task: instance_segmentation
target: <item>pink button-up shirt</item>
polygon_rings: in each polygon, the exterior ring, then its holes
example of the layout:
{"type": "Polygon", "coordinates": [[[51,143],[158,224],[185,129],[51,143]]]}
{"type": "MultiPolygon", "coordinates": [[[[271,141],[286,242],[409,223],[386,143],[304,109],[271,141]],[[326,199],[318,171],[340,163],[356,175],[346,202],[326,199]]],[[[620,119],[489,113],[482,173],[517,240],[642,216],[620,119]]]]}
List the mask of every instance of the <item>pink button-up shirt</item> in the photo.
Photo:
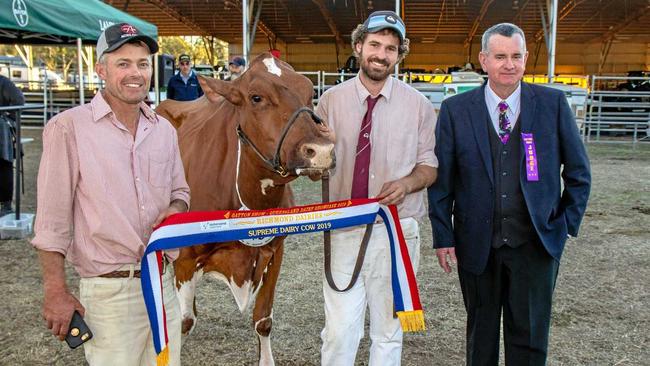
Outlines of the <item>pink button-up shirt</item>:
{"type": "MultiPolygon", "coordinates": [[[[43,153],[38,175],[35,233],[32,243],[38,249],[62,253],[82,277],[90,277],[111,272],[126,264],[138,263],[143,255],[155,218],[175,200],[179,199],[189,204],[189,192],[179,151],[176,131],[168,121],[157,115],[143,102],[135,139],[123,124],[118,120],[99,92],[90,103],[60,113],[49,121],[43,133],[43,153]]],[[[173,260],[177,255],[177,251],[167,253],[173,260]]]]}

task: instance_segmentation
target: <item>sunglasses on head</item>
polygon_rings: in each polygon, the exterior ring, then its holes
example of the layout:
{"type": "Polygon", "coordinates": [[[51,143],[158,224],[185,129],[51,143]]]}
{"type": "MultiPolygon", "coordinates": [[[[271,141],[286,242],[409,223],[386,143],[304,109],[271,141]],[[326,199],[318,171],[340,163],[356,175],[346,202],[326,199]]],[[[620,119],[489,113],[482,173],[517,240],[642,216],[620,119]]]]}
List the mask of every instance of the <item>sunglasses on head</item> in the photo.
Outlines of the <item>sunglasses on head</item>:
{"type": "Polygon", "coordinates": [[[186,61],[182,61],[184,62],[180,62],[180,65],[189,65],[190,63],[186,61]]]}

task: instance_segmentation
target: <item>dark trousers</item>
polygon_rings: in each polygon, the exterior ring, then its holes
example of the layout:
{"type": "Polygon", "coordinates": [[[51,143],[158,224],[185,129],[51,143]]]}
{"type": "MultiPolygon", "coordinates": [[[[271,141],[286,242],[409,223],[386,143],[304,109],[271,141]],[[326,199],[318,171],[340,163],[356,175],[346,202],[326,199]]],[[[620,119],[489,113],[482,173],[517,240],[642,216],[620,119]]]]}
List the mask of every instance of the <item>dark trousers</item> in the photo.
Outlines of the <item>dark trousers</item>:
{"type": "Polygon", "coordinates": [[[559,264],[555,259],[548,254],[541,243],[536,240],[516,248],[506,246],[496,249],[492,247],[486,270],[479,276],[459,269],[459,275],[462,292],[467,314],[466,349],[467,365],[498,365],[501,317],[503,312],[505,355],[505,364],[513,366],[526,365],[546,365],[552,300],[559,264]]]}
{"type": "Polygon", "coordinates": [[[11,202],[13,198],[14,181],[13,166],[12,162],[0,159],[0,202],[11,202]]]}

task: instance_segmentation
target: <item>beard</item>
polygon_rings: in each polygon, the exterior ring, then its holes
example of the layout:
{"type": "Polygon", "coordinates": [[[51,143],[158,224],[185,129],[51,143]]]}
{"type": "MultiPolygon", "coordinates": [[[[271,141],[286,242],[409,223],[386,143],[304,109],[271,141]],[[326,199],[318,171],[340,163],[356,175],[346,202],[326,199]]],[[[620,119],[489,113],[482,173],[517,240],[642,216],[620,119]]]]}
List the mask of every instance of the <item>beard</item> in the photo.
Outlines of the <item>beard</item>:
{"type": "Polygon", "coordinates": [[[360,66],[363,73],[370,79],[377,82],[386,80],[389,76],[393,70],[394,66],[389,64],[387,60],[383,60],[376,57],[373,57],[365,60],[362,54],[360,54],[362,61],[360,66]],[[376,62],[386,66],[386,69],[376,69],[370,62],[376,62]]]}

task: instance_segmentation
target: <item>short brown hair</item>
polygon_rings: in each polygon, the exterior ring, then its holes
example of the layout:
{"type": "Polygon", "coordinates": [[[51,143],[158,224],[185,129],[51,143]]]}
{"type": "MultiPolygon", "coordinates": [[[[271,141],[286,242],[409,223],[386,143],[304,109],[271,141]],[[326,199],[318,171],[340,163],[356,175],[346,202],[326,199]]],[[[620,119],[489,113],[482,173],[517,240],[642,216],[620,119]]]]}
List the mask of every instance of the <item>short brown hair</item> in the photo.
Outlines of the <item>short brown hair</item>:
{"type": "MultiPolygon", "coordinates": [[[[353,53],[355,57],[359,58],[360,56],[356,51],[356,44],[364,42],[368,33],[369,33],[363,24],[359,24],[352,33],[351,38],[351,42],[353,53]]],[[[401,42],[398,51],[398,59],[397,63],[400,63],[408,54],[410,50],[410,41],[407,37],[401,42]]],[[[394,29],[386,28],[374,33],[390,32],[400,40],[400,36],[394,29]]]]}

